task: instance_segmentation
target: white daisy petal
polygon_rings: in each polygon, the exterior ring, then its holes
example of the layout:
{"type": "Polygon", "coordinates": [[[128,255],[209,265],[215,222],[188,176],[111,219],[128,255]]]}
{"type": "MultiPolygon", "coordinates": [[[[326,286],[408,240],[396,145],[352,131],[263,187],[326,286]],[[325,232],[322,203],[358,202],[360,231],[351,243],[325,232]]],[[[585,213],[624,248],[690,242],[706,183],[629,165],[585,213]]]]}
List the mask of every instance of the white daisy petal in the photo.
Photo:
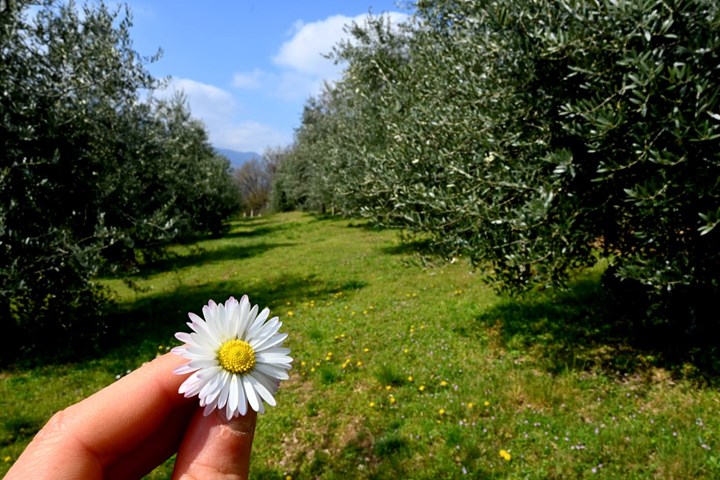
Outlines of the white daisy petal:
{"type": "Polygon", "coordinates": [[[249,404],[250,404],[251,408],[257,412],[259,409],[259,400],[252,384],[249,379],[249,376],[243,376],[242,380],[242,384],[249,404]]]}
{"type": "Polygon", "coordinates": [[[256,355],[257,363],[278,364],[289,364],[292,360],[292,358],[286,355],[279,354],[275,353],[261,352],[256,355]]]}
{"type": "Polygon", "coordinates": [[[239,397],[238,390],[242,388],[238,383],[238,379],[236,375],[232,375],[229,387],[229,394],[227,406],[232,411],[237,410],[239,405],[239,397]]]}
{"type": "Polygon", "coordinates": [[[191,360],[205,360],[209,358],[210,358],[206,352],[200,353],[194,353],[190,352],[186,349],[184,353],[180,355],[191,360]]]}
{"type": "Polygon", "coordinates": [[[258,343],[261,343],[270,338],[275,334],[282,324],[278,321],[273,322],[275,323],[269,324],[269,328],[260,328],[255,330],[250,338],[251,338],[258,343]]]}
{"type": "Polygon", "coordinates": [[[190,367],[189,368],[189,364],[185,364],[180,366],[173,370],[173,373],[180,375],[190,373],[196,370],[195,369],[190,367]]]}
{"type": "Polygon", "coordinates": [[[231,297],[226,303],[226,309],[227,321],[224,326],[224,334],[226,334],[228,338],[238,338],[237,333],[240,321],[240,315],[239,304],[235,299],[231,297]]]}
{"type": "Polygon", "coordinates": [[[227,371],[223,371],[222,375],[222,383],[221,392],[217,402],[220,409],[226,406],[229,395],[230,387],[230,376],[227,371]]]}
{"type": "Polygon", "coordinates": [[[258,314],[258,305],[254,305],[248,314],[248,316],[247,320],[248,324],[252,324],[256,321],[258,314]]]}
{"type": "Polygon", "coordinates": [[[217,368],[217,362],[214,358],[212,359],[203,359],[195,360],[191,361],[188,365],[195,369],[204,369],[217,368]]]}
{"type": "Polygon", "coordinates": [[[277,391],[279,387],[280,380],[269,376],[257,370],[252,374],[255,379],[261,383],[267,388],[270,393],[274,395],[277,391]]]}
{"type": "Polygon", "coordinates": [[[258,338],[268,338],[275,334],[279,329],[283,325],[276,316],[274,319],[263,325],[259,328],[254,336],[258,338]]]}
{"type": "Polygon", "coordinates": [[[256,324],[263,325],[266,321],[269,316],[270,312],[269,308],[264,308],[258,315],[255,321],[256,324]]]}
{"type": "Polygon", "coordinates": [[[191,325],[193,324],[200,323],[204,323],[204,320],[196,314],[189,311],[188,316],[192,321],[191,325]]]}
{"type": "Polygon", "coordinates": [[[254,345],[251,344],[256,351],[260,350],[264,350],[280,344],[287,338],[288,334],[277,334],[262,341],[254,345]]]}
{"type": "Polygon", "coordinates": [[[178,340],[184,343],[189,343],[193,340],[191,340],[191,335],[185,332],[178,332],[174,335],[178,340]]]}
{"type": "Polygon", "coordinates": [[[282,380],[285,380],[289,378],[289,376],[285,370],[276,366],[262,363],[258,363],[255,368],[259,371],[264,373],[269,376],[275,378],[282,380]]]}
{"type": "Polygon", "coordinates": [[[211,357],[212,352],[209,349],[197,344],[190,344],[184,348],[186,348],[187,353],[198,356],[203,357],[211,357]]]}
{"type": "Polygon", "coordinates": [[[290,349],[282,347],[270,347],[272,348],[262,349],[262,353],[274,353],[278,354],[287,355],[290,353],[290,349]]]}
{"type": "MultiPolygon", "coordinates": [[[[248,337],[254,338],[258,333],[265,325],[269,325],[273,326],[280,322],[279,321],[278,317],[274,317],[266,322],[257,320],[255,323],[250,326],[247,333],[248,337]]],[[[271,326],[267,328],[272,328],[271,326]]]]}
{"type": "Polygon", "coordinates": [[[214,319],[216,309],[217,305],[213,300],[209,300],[208,304],[202,307],[203,316],[205,322],[208,322],[214,319]]]}
{"type": "MultiPolygon", "coordinates": [[[[244,314],[241,322],[237,331],[238,338],[247,339],[248,337],[248,330],[252,324],[256,320],[257,314],[257,305],[253,307],[244,310],[244,314]]],[[[246,305],[250,306],[249,301],[246,305]]]]}
{"type": "Polygon", "coordinates": [[[173,347],[171,350],[171,352],[177,355],[181,356],[186,352],[186,348],[183,346],[176,346],[178,347],[173,347]]]}
{"type": "Polygon", "coordinates": [[[183,382],[179,388],[178,392],[186,397],[190,397],[195,395],[199,392],[202,387],[204,383],[198,378],[199,371],[197,371],[194,373],[183,382]]]}
{"type": "Polygon", "coordinates": [[[250,304],[247,296],[243,296],[240,301],[239,306],[239,313],[240,319],[236,333],[237,333],[237,338],[244,338],[244,333],[247,328],[248,316],[250,309],[250,304]]]}
{"type": "Polygon", "coordinates": [[[222,326],[226,320],[226,315],[225,308],[223,304],[219,304],[214,308],[213,316],[206,321],[208,330],[215,338],[222,339],[223,335],[223,330],[222,326]]]}
{"type": "Polygon", "coordinates": [[[272,406],[276,406],[276,402],[271,392],[260,382],[253,375],[249,375],[245,377],[248,378],[254,389],[259,395],[267,404],[272,406]]]}
{"type": "Polygon", "coordinates": [[[248,404],[247,397],[241,385],[237,385],[239,386],[238,391],[238,402],[239,404],[238,411],[240,415],[245,415],[247,412],[247,408],[248,404]]]}
{"type": "Polygon", "coordinates": [[[216,399],[220,392],[221,382],[221,378],[219,374],[220,370],[220,367],[214,367],[203,370],[209,377],[207,382],[201,390],[198,395],[202,402],[209,403],[213,403],[216,399]]]}
{"type": "Polygon", "coordinates": [[[213,341],[215,342],[219,340],[217,336],[208,325],[208,323],[203,321],[195,322],[189,325],[196,333],[196,335],[209,341],[213,341]]]}

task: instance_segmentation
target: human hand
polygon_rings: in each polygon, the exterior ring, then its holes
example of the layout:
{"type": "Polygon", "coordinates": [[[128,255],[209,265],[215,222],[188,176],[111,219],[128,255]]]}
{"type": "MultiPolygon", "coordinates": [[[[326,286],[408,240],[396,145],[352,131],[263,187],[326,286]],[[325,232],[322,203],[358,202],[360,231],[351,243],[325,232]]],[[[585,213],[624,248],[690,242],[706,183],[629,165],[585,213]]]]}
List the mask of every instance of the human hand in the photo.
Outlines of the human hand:
{"type": "Polygon", "coordinates": [[[172,479],[244,479],[248,477],[249,460],[257,415],[251,408],[247,415],[229,421],[217,411],[206,417],[194,398],[188,399],[177,393],[185,377],[173,374],[173,369],[187,361],[173,354],[166,354],[150,362],[86,399],[55,414],[38,433],[6,475],[5,480],[46,479],[60,480],[91,479],[125,479],[140,478],[178,451],[172,479]]]}

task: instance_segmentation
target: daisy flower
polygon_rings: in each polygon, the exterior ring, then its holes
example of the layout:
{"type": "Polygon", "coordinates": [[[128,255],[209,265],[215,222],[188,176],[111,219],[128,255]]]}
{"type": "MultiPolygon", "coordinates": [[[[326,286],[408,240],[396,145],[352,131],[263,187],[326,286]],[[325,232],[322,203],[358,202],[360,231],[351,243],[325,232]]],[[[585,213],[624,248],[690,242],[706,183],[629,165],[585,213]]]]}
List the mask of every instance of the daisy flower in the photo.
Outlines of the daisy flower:
{"type": "Polygon", "coordinates": [[[287,371],[291,368],[290,350],[281,346],[288,334],[277,333],[282,324],[276,316],[267,321],[270,311],[266,308],[258,314],[258,305],[252,306],[247,296],[243,296],[239,302],[231,296],[224,304],[217,304],[211,300],[202,310],[204,319],[193,313],[189,313],[191,333],[179,332],[174,336],[185,345],[173,348],[172,352],[186,358],[189,362],[175,369],[174,373],[182,375],[192,373],[180,386],[179,393],[188,398],[197,395],[206,416],[216,409],[225,411],[227,419],[246,414],[249,407],[260,413],[264,412],[263,401],[272,406],[277,405],[274,396],[281,380],[289,378],[287,371]]]}

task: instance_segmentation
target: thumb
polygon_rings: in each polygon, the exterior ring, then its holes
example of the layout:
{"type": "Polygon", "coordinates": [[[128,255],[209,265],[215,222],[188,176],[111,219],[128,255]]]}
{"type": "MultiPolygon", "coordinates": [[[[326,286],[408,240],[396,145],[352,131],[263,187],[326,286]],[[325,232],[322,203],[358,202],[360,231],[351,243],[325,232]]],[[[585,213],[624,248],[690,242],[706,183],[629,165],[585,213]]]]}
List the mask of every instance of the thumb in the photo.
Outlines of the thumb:
{"type": "Polygon", "coordinates": [[[224,409],[214,411],[208,416],[203,416],[203,409],[199,408],[195,413],[179,448],[172,479],[248,479],[250,453],[254,436],[257,413],[250,408],[246,415],[227,420],[224,413],[224,409]]]}

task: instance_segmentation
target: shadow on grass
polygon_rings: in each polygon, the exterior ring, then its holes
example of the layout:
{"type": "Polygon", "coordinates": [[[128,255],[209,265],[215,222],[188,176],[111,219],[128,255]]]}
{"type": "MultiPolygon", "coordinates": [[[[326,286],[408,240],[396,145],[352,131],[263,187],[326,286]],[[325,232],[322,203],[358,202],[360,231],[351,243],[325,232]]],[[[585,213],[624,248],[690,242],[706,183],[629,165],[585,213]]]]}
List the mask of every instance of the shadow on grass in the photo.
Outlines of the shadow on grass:
{"type": "Polygon", "coordinates": [[[196,265],[204,265],[219,262],[244,259],[259,255],[275,248],[281,247],[292,246],[292,243],[275,243],[264,242],[245,246],[239,245],[232,245],[222,248],[206,249],[199,247],[193,247],[189,249],[189,253],[170,253],[164,258],[141,267],[139,272],[127,277],[130,278],[142,278],[163,272],[177,270],[196,265]]]}
{"type": "Polygon", "coordinates": [[[237,219],[231,222],[229,231],[222,237],[227,239],[236,238],[249,238],[260,237],[282,231],[293,229],[300,225],[300,222],[284,222],[280,223],[268,217],[255,217],[253,218],[243,218],[237,219]]]}
{"type": "Polygon", "coordinates": [[[703,380],[714,384],[720,380],[717,353],[705,351],[693,343],[674,341],[663,328],[637,327],[641,322],[634,321],[621,313],[613,305],[613,299],[603,289],[598,278],[577,281],[569,290],[560,292],[538,292],[506,300],[489,309],[477,318],[475,323],[455,327],[458,333],[469,336],[481,335],[488,330],[494,334],[509,353],[519,355],[530,351],[551,373],[569,369],[590,371],[597,370],[616,375],[633,374],[652,374],[653,367],[664,368],[680,376],[703,380]]]}
{"type": "Polygon", "coordinates": [[[385,246],[381,248],[381,252],[391,255],[419,255],[423,256],[432,255],[436,255],[436,254],[431,247],[429,241],[425,240],[416,240],[414,241],[405,241],[389,246],[385,246]]]}
{"type": "Polygon", "coordinates": [[[0,425],[0,447],[10,445],[19,440],[29,440],[38,432],[45,422],[45,419],[32,417],[25,415],[19,415],[21,416],[5,417],[0,425]]]}
{"type": "Polygon", "coordinates": [[[142,298],[132,303],[120,306],[117,311],[107,317],[107,323],[115,333],[112,348],[121,355],[125,352],[130,352],[144,344],[148,348],[168,342],[177,331],[186,330],[187,312],[193,312],[201,316],[202,307],[211,299],[219,303],[225,302],[231,295],[239,299],[241,295],[247,294],[252,304],[270,308],[272,316],[278,315],[285,324],[293,322],[291,318],[284,316],[282,309],[287,301],[294,304],[306,301],[323,299],[340,292],[348,293],[364,288],[367,283],[356,280],[351,280],[341,283],[328,283],[316,275],[298,276],[285,275],[261,286],[254,286],[244,291],[238,291],[238,280],[219,281],[193,286],[183,285],[171,292],[142,298]]]}
{"type": "Polygon", "coordinates": [[[273,225],[259,226],[255,227],[251,230],[232,230],[223,236],[222,238],[228,239],[235,238],[249,238],[260,237],[275,233],[287,229],[286,225],[273,225]]]}

